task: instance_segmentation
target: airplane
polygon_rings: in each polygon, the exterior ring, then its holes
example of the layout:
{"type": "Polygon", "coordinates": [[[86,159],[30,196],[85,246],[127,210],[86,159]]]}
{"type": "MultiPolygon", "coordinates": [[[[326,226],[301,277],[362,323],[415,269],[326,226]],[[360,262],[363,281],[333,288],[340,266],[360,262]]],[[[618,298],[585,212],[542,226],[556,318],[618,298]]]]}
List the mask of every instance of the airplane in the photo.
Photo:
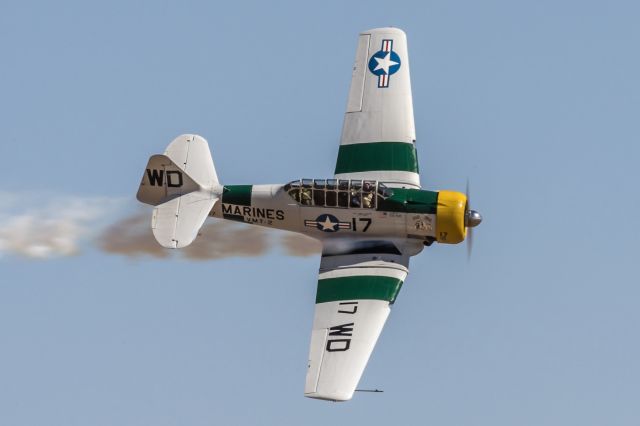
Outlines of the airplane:
{"type": "Polygon", "coordinates": [[[359,36],[336,166],[333,177],[318,179],[296,179],[286,184],[224,185],[219,182],[207,141],[194,133],[179,136],[170,143],[163,154],[150,156],[137,195],[139,201],[154,206],[151,222],[152,231],[159,244],[168,248],[182,248],[193,242],[206,218],[211,217],[301,233],[319,240],[323,246],[316,293],[316,300],[304,392],[305,397],[334,401],[346,401],[351,399],[396,298],[408,274],[409,259],[433,243],[454,244],[461,243],[482,220],[482,215],[470,208],[467,195],[454,191],[431,191],[421,189],[418,165],[406,35],[398,28],[378,28],[362,32],[359,36]]]}

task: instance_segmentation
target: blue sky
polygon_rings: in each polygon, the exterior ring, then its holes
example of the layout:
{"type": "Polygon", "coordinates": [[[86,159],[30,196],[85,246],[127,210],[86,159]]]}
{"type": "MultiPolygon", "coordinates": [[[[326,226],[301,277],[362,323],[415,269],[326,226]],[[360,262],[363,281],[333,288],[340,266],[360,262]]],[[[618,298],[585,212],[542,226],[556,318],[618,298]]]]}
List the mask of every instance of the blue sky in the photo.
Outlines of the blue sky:
{"type": "Polygon", "coordinates": [[[640,234],[634,215],[640,208],[638,185],[640,83],[638,54],[640,7],[632,1],[271,2],[4,2],[0,8],[0,155],[4,160],[0,190],[0,424],[23,425],[343,424],[536,425],[635,425],[640,417],[640,358],[637,271],[640,234]],[[273,244],[262,256],[239,256],[209,261],[114,254],[101,248],[106,228],[111,241],[131,236],[112,225],[140,211],[134,196],[147,156],[161,151],[178,133],[195,132],[208,139],[222,183],[281,183],[300,177],[329,177],[335,162],[357,36],[361,30],[389,24],[404,29],[408,36],[422,184],[425,188],[462,190],[470,178],[474,205],[486,218],[476,232],[473,259],[468,263],[464,246],[433,246],[412,260],[411,270],[360,385],[384,389],[384,394],[359,394],[349,403],[335,405],[302,397],[319,257],[289,256],[277,236],[256,236],[256,244],[273,244]]]}

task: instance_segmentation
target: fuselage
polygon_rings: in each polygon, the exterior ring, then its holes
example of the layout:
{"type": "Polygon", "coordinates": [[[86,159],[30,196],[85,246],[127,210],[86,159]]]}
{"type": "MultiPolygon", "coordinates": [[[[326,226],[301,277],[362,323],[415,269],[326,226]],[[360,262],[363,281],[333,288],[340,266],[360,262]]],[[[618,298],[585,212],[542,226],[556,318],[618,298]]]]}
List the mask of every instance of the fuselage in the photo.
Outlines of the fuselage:
{"type": "Polygon", "coordinates": [[[211,211],[212,216],[246,223],[302,233],[321,240],[356,236],[362,239],[410,239],[428,245],[437,240],[438,192],[415,189],[390,188],[376,181],[321,179],[302,179],[285,184],[261,185],[225,185],[221,199],[211,211]]]}

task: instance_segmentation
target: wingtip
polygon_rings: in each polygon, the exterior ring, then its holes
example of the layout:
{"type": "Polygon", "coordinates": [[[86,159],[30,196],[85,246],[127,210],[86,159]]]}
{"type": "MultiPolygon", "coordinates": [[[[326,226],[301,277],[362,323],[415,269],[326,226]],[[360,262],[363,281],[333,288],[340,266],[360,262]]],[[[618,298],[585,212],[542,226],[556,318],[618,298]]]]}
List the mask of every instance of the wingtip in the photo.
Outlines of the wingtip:
{"type": "Polygon", "coordinates": [[[353,396],[353,391],[349,394],[341,393],[319,393],[305,393],[304,396],[309,398],[328,401],[335,402],[345,402],[351,400],[353,396]]]}
{"type": "Polygon", "coordinates": [[[375,28],[371,29],[361,32],[361,34],[374,34],[379,33],[388,34],[392,34],[404,36],[406,37],[406,34],[402,29],[394,27],[378,27],[380,28],[375,28]]]}

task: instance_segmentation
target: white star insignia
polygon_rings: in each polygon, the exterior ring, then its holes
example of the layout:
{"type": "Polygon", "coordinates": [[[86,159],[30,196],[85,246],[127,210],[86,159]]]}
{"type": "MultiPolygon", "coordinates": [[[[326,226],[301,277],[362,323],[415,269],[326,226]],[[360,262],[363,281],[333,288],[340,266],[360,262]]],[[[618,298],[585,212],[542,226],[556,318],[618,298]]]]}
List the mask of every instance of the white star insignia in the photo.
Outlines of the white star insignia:
{"type": "Polygon", "coordinates": [[[389,68],[394,65],[398,65],[398,62],[392,61],[390,58],[390,53],[392,52],[387,52],[386,56],[383,58],[375,57],[373,58],[377,61],[377,65],[374,71],[376,71],[381,69],[383,70],[385,74],[389,74],[389,68]]]}
{"type": "Polygon", "coordinates": [[[335,223],[331,221],[329,217],[327,215],[324,222],[322,222],[318,223],[322,226],[322,230],[334,230],[335,224],[335,223]]]}

